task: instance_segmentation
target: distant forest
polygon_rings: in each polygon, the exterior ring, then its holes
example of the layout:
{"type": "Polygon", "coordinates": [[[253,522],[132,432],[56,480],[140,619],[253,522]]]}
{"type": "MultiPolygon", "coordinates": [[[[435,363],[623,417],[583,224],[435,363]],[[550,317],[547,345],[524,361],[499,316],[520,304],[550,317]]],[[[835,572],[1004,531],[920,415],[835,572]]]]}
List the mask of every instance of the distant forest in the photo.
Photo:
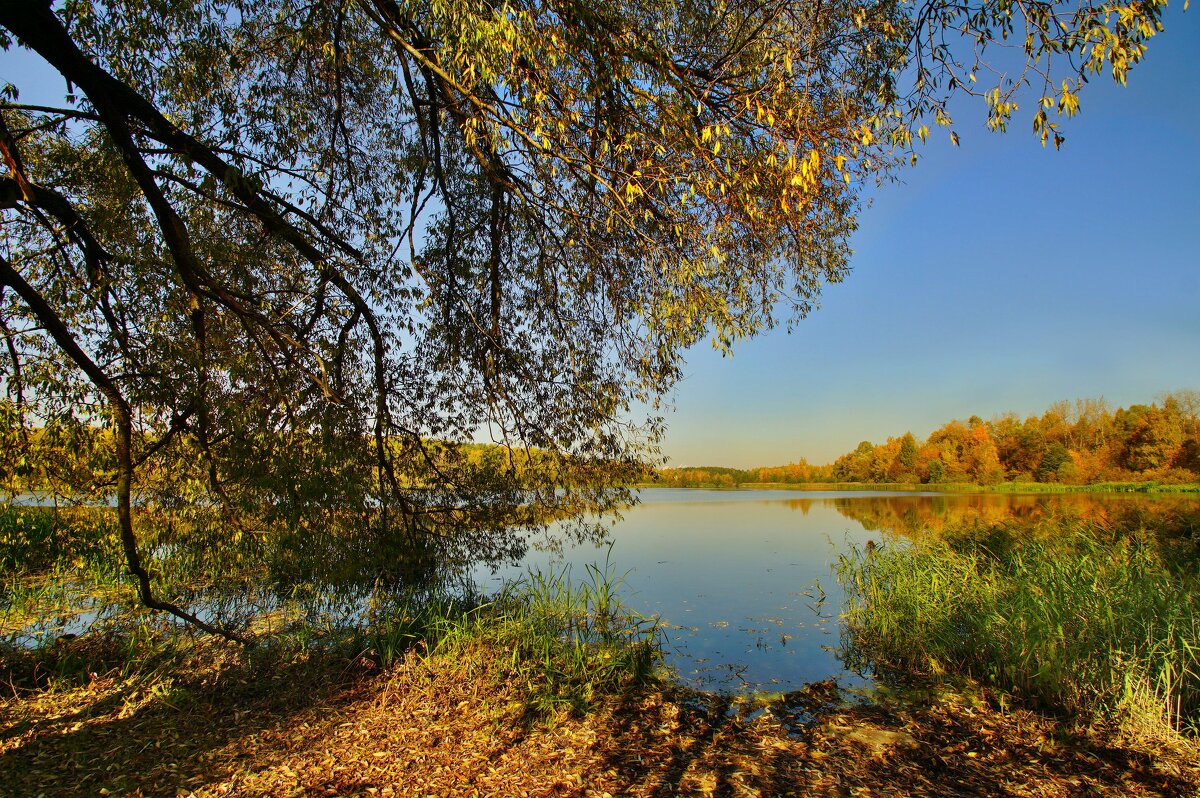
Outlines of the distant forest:
{"type": "Polygon", "coordinates": [[[830,464],[814,465],[803,459],[789,465],[748,469],[713,467],[659,469],[656,482],[668,486],[730,486],[747,483],[967,483],[987,485],[1009,482],[1084,484],[1119,482],[1191,483],[1200,480],[1200,391],[1186,390],[1163,395],[1155,403],[1111,410],[1103,398],[1057,402],[1041,415],[1022,418],[1011,412],[986,421],[977,416],[948,422],[920,442],[909,432],[880,444],[865,441],[830,464]]]}

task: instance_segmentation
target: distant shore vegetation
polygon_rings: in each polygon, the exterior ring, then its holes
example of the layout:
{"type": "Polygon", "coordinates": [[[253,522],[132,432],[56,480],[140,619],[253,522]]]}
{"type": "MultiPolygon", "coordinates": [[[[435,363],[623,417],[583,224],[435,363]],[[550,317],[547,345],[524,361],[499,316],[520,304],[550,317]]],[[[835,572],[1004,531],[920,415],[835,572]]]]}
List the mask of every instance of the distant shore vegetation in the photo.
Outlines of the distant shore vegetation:
{"type": "Polygon", "coordinates": [[[828,465],[809,464],[804,458],[788,465],[745,469],[721,467],[665,468],[654,473],[653,484],[672,487],[731,487],[750,484],[878,484],[905,485],[921,484],[1020,487],[1024,485],[1090,486],[1117,485],[1136,487],[1193,485],[1200,482],[1200,390],[1183,390],[1161,395],[1156,401],[1112,410],[1103,398],[1056,402],[1040,415],[1021,418],[1011,411],[986,421],[977,416],[947,422],[921,442],[909,432],[878,444],[866,440],[828,465]]]}

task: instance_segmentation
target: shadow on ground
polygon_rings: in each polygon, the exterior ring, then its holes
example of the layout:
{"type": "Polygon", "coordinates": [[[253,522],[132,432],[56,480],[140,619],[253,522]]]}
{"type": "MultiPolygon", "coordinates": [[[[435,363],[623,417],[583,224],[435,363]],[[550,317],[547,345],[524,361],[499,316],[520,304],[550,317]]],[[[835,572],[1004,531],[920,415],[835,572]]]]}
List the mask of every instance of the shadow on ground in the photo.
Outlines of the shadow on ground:
{"type": "Polygon", "coordinates": [[[530,685],[505,666],[504,655],[431,661],[413,655],[381,672],[361,663],[302,662],[252,666],[234,661],[198,661],[170,680],[85,678],[72,688],[27,690],[0,703],[0,794],[17,796],[122,794],[151,796],[282,795],[509,796],[836,796],[871,795],[1002,796],[1194,796],[1200,783],[1194,758],[1163,758],[1120,747],[1097,731],[1075,732],[1055,719],[946,696],[907,704],[845,706],[827,691],[804,690],[752,711],[727,699],[660,688],[639,688],[599,701],[591,712],[533,716],[529,706],[530,685]]]}

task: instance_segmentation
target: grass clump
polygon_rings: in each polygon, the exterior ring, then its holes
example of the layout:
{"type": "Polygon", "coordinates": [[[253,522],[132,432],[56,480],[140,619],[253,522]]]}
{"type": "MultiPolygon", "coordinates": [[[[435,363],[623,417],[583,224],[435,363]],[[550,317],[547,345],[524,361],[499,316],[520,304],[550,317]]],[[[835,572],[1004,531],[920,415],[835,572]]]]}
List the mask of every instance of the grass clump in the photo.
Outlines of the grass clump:
{"type": "Polygon", "coordinates": [[[1017,537],[1004,527],[984,528],[962,537],[909,544],[886,544],[852,552],[841,559],[837,575],[848,593],[843,654],[854,667],[872,665],[883,675],[906,677],[968,676],[1056,710],[1119,719],[1133,731],[1195,734],[1200,727],[1200,605],[1195,568],[1176,568],[1171,551],[1142,534],[1113,535],[1081,524],[1062,523],[1058,536],[1017,537]]]}
{"type": "Polygon", "coordinates": [[[616,594],[622,581],[606,561],[605,566],[587,565],[584,579],[576,581],[569,566],[547,572],[531,571],[524,578],[506,586],[495,599],[461,615],[447,617],[434,625],[427,637],[432,655],[468,658],[478,652],[504,652],[507,673],[524,684],[532,709],[542,714],[565,708],[581,712],[598,699],[653,680],[662,661],[660,629],[656,620],[646,618],[626,608],[616,594]]]}

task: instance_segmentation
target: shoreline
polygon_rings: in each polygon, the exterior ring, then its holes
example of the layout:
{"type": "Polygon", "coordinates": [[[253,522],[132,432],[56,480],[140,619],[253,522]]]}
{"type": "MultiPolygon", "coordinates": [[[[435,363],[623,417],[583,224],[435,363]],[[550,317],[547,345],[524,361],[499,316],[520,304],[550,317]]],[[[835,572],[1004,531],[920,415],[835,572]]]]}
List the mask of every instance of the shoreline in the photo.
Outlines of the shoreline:
{"type": "Polygon", "coordinates": [[[632,485],[633,489],[728,490],[791,490],[807,492],[834,491],[860,492],[887,491],[952,495],[976,493],[982,494],[1043,495],[1091,493],[1125,493],[1183,495],[1200,494],[1200,483],[1168,484],[1148,483],[1099,483],[1088,485],[1067,485],[1056,483],[1003,483],[996,485],[981,485],[961,483],[811,483],[745,482],[728,485],[715,483],[692,485],[671,485],[658,482],[643,482],[632,485]]]}

